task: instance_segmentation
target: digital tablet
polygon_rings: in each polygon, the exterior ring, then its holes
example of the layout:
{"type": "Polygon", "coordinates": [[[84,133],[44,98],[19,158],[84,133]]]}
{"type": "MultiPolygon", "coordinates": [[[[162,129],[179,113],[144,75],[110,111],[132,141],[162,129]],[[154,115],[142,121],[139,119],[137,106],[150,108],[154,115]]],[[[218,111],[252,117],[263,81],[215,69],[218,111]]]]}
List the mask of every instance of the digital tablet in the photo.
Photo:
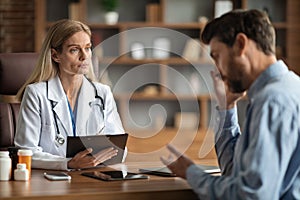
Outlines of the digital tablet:
{"type": "Polygon", "coordinates": [[[127,133],[124,134],[112,135],[104,135],[84,136],[74,137],[68,136],[67,139],[67,151],[66,155],[68,158],[73,157],[79,152],[84,150],[88,148],[92,148],[93,150],[92,155],[93,155],[104,149],[109,147],[113,147],[118,150],[117,156],[114,157],[108,160],[101,164],[107,165],[111,165],[114,164],[121,163],[123,158],[126,145],[128,137],[127,133]]]}
{"type": "Polygon", "coordinates": [[[87,172],[81,173],[81,175],[97,179],[105,181],[109,181],[126,180],[143,179],[148,179],[149,177],[145,175],[133,173],[125,171],[95,171],[91,172],[87,172]]]}
{"type": "MultiPolygon", "coordinates": [[[[153,167],[151,168],[140,168],[139,170],[141,173],[154,175],[170,177],[174,177],[177,175],[173,173],[166,167],[153,167]]],[[[218,166],[202,165],[196,165],[200,168],[205,172],[210,174],[215,173],[220,173],[221,171],[219,167],[218,166]]]]}

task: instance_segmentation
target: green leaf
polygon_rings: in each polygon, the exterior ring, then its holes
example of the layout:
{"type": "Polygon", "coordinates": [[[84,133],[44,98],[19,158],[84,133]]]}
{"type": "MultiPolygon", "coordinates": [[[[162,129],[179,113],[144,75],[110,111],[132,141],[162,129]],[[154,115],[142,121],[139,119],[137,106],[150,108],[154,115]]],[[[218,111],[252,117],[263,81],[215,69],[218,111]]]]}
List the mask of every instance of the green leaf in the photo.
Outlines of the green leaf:
{"type": "Polygon", "coordinates": [[[101,0],[102,6],[105,11],[115,11],[118,6],[118,0],[101,0]]]}

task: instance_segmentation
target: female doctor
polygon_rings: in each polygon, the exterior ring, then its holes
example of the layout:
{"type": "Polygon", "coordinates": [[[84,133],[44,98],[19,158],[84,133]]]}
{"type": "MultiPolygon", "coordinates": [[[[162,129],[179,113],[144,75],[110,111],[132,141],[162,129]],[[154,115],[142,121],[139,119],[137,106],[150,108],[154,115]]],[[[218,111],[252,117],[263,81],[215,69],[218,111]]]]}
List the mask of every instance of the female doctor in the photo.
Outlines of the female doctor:
{"type": "Polygon", "coordinates": [[[17,95],[20,101],[22,99],[15,138],[15,146],[23,148],[30,149],[33,151],[32,164],[32,168],[56,169],[61,170],[93,167],[113,157],[117,154],[117,150],[110,148],[105,149],[95,155],[89,156],[93,149],[87,149],[79,153],[72,158],[66,158],[66,140],[67,136],[82,136],[100,134],[119,134],[124,132],[114,99],[109,87],[98,82],[92,82],[95,80],[91,61],[91,32],[88,26],[80,22],[71,20],[59,20],[48,31],[39,56],[38,62],[31,76],[19,91],[17,95]]]}

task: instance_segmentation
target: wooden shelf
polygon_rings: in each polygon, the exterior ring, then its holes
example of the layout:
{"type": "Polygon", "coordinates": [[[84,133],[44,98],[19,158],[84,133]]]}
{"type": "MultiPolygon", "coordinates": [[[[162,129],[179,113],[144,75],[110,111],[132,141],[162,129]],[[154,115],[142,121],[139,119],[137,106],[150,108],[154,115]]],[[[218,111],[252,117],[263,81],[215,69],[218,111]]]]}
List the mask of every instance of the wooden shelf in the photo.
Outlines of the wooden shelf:
{"type": "Polygon", "coordinates": [[[273,23],[273,25],[275,28],[276,29],[287,29],[288,28],[288,24],[284,22],[275,22],[277,23],[273,23]]]}
{"type": "Polygon", "coordinates": [[[105,57],[100,60],[101,63],[110,64],[115,64],[122,65],[120,64],[129,65],[147,64],[152,63],[160,64],[179,65],[198,64],[213,64],[213,61],[210,59],[205,58],[201,58],[198,60],[193,61],[189,61],[183,58],[179,57],[171,57],[167,59],[155,59],[149,58],[143,59],[137,60],[139,59],[133,59],[129,57],[123,56],[119,57],[105,57]]]}
{"type": "MultiPolygon", "coordinates": [[[[109,29],[113,28],[120,29],[130,29],[134,28],[153,27],[157,27],[175,29],[202,29],[205,25],[205,23],[187,23],[181,24],[183,23],[178,24],[168,23],[168,24],[160,22],[155,23],[143,22],[122,22],[124,23],[119,23],[114,25],[110,25],[102,23],[96,23],[98,24],[92,23],[93,24],[88,24],[91,29],[109,29]]],[[[53,23],[49,23],[50,26],[53,23]]]]}
{"type": "MultiPolygon", "coordinates": [[[[173,127],[167,126],[163,128],[158,132],[165,134],[170,134],[172,135],[178,133],[178,131],[184,132],[188,134],[188,133],[192,133],[191,132],[196,130],[196,129],[184,129],[180,130],[180,129],[173,127]]],[[[149,130],[141,129],[128,129],[128,132],[136,133],[140,133],[142,134],[156,132],[158,131],[158,130],[154,128],[152,129],[147,129],[149,130]]],[[[202,132],[206,130],[204,129],[198,128],[200,129],[197,129],[197,132],[202,132]]],[[[133,137],[132,135],[131,137],[133,137]]]]}
{"type": "Polygon", "coordinates": [[[167,94],[151,95],[135,93],[132,95],[124,93],[125,94],[118,94],[114,95],[116,99],[126,99],[135,100],[140,101],[138,100],[144,101],[144,100],[163,101],[167,101],[184,100],[194,100],[196,99],[200,101],[206,101],[211,100],[211,96],[207,94],[208,95],[175,95],[167,94]]]}
{"type": "MultiPolygon", "coordinates": [[[[132,12],[121,10],[120,22],[114,25],[108,25],[103,23],[103,15],[101,20],[98,18],[101,13],[95,8],[91,8],[94,13],[95,19],[90,16],[94,14],[90,11],[91,5],[97,6],[95,2],[91,4],[92,0],[79,0],[75,7],[81,11],[80,16],[80,20],[88,24],[93,32],[94,39],[93,44],[97,45],[109,38],[116,35],[114,43],[104,46],[103,49],[107,50],[99,60],[99,72],[101,65],[110,65],[106,69],[111,70],[111,75],[114,83],[130,70],[140,65],[149,64],[144,68],[147,73],[136,76],[138,81],[141,79],[146,79],[162,85],[159,89],[157,95],[147,95],[135,92],[133,95],[126,93],[126,89],[114,93],[122,120],[126,120],[127,104],[128,100],[140,105],[144,103],[147,104],[158,101],[164,104],[170,103],[168,109],[172,109],[173,104],[178,100],[191,101],[196,98],[199,103],[201,114],[201,127],[205,128],[207,125],[207,120],[210,113],[207,111],[209,102],[213,100],[208,94],[194,96],[190,94],[186,94],[177,96],[171,94],[166,86],[169,84],[176,88],[176,82],[180,80],[173,77],[171,71],[176,71],[182,74],[185,80],[189,81],[195,67],[202,69],[208,66],[214,66],[213,60],[202,55],[196,61],[190,61],[183,58],[176,52],[166,59],[154,59],[150,57],[153,55],[145,55],[145,59],[137,60],[132,58],[130,54],[130,48],[132,43],[136,41],[148,45],[152,42],[154,38],[164,36],[164,32],[149,31],[154,35],[150,37],[141,38],[139,33],[129,34],[117,34],[139,28],[146,28],[142,32],[142,34],[146,33],[147,28],[156,27],[157,28],[174,30],[186,35],[190,38],[196,39],[200,39],[200,34],[206,23],[198,23],[198,15],[193,18],[193,14],[198,13],[202,15],[206,15],[210,20],[214,15],[214,1],[196,0],[190,1],[186,1],[185,4],[194,3],[195,10],[191,11],[186,19],[192,19],[184,23],[180,20],[176,21],[181,14],[183,3],[178,1],[164,0],[155,1],[159,6],[160,17],[154,22],[147,21],[147,6],[150,1],[144,0],[140,0],[138,5],[132,5],[132,12]],[[174,12],[170,12],[170,9],[178,9],[174,12]],[[148,77],[153,75],[153,79],[148,77]],[[137,9],[136,6],[142,6],[137,9]],[[132,17],[135,15],[139,17],[132,17]]],[[[300,47],[299,46],[300,39],[297,34],[300,30],[300,26],[297,26],[300,15],[298,9],[300,5],[299,0],[288,0],[284,3],[279,0],[274,0],[274,5],[268,6],[271,8],[276,8],[271,14],[278,13],[277,8],[282,10],[281,15],[274,15],[273,19],[276,20],[273,24],[277,32],[277,47],[280,57],[284,59],[290,66],[293,70],[300,74],[300,68],[298,68],[300,47]],[[276,2],[279,2],[281,6],[284,4],[282,8],[277,6],[276,2]]],[[[35,43],[37,52],[40,49],[42,41],[48,28],[54,23],[47,20],[47,11],[52,13],[52,16],[61,14],[47,10],[46,5],[48,0],[35,0],[36,14],[36,26],[35,43]]],[[[250,2],[250,0],[233,0],[233,4],[234,8],[260,8],[263,2],[250,2]]],[[[175,41],[177,44],[176,48],[182,52],[186,41],[175,41]]],[[[123,0],[119,4],[130,10],[131,6],[128,4],[135,4],[123,0]]],[[[209,77],[209,73],[204,75],[209,77]]],[[[60,4],[59,0],[56,4],[60,4]]]]}

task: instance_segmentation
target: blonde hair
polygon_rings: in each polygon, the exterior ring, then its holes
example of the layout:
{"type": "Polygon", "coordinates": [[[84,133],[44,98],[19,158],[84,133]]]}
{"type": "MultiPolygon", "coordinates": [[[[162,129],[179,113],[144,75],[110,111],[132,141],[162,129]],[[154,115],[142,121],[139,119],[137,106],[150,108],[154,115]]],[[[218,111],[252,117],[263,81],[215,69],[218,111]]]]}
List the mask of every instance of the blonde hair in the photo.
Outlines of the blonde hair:
{"type": "MultiPolygon", "coordinates": [[[[56,22],[48,31],[42,46],[41,51],[39,55],[37,63],[31,75],[24,84],[19,90],[16,97],[21,102],[26,86],[30,84],[38,82],[47,81],[57,75],[59,70],[57,63],[52,60],[51,53],[51,48],[55,49],[60,52],[62,51],[62,46],[66,40],[76,33],[82,31],[86,33],[91,37],[91,31],[89,27],[81,22],[73,20],[68,19],[64,19],[56,22]]],[[[90,63],[89,72],[85,75],[91,80],[95,81],[95,75],[94,75],[92,63],[90,63]]]]}

